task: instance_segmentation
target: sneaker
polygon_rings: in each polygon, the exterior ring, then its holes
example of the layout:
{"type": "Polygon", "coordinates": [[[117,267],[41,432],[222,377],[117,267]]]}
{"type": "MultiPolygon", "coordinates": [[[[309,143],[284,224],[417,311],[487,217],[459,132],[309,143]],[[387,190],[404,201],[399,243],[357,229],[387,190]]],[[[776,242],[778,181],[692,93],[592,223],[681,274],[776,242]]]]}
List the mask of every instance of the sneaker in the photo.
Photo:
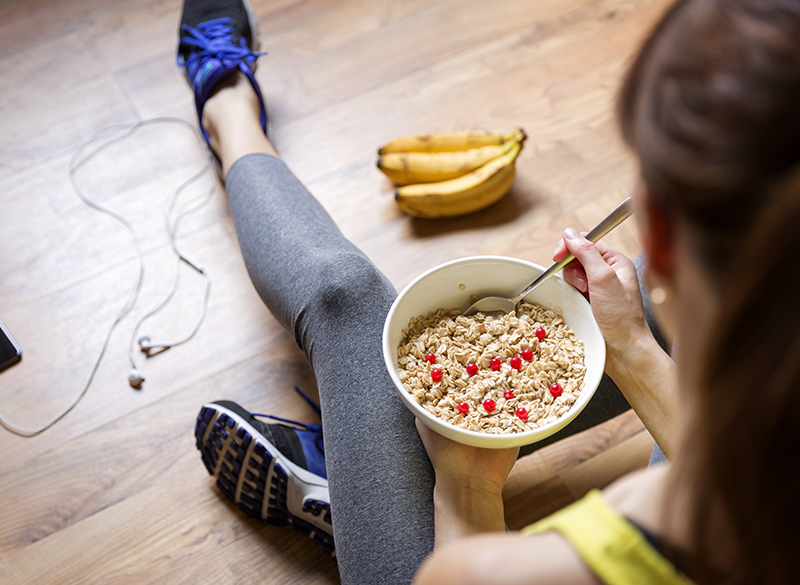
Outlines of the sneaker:
{"type": "Polygon", "coordinates": [[[258,84],[254,76],[257,58],[267,53],[257,52],[258,42],[255,20],[251,9],[246,0],[185,0],[179,32],[179,43],[177,53],[177,64],[183,68],[186,77],[194,93],[200,128],[207,142],[209,137],[202,123],[202,110],[213,90],[222,79],[236,71],[241,71],[252,84],[261,106],[261,126],[265,133],[267,121],[265,104],[258,84]]]}
{"type": "Polygon", "coordinates": [[[268,415],[251,414],[236,403],[229,401],[217,401],[203,406],[197,418],[195,430],[196,445],[209,474],[217,478],[217,485],[221,492],[247,514],[273,525],[290,527],[312,539],[325,553],[335,556],[329,495],[321,428],[317,425],[306,425],[268,415]],[[255,416],[265,416],[294,425],[268,424],[256,419],[255,416]]]}

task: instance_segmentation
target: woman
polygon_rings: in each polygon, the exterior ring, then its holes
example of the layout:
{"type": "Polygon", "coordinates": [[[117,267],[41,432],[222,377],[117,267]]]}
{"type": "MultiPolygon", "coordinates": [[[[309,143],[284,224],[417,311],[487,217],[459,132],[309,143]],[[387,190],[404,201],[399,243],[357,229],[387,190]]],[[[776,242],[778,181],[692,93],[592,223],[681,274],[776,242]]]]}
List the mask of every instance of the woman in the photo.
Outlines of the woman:
{"type": "Polygon", "coordinates": [[[588,296],[608,346],[607,369],[673,463],[625,478],[602,493],[601,501],[583,502],[529,530],[536,535],[459,537],[468,533],[502,529],[500,490],[515,457],[510,452],[502,462],[487,453],[455,446],[418,425],[436,471],[436,551],[420,572],[416,583],[573,583],[684,582],[687,574],[698,583],[800,583],[797,493],[800,475],[789,458],[800,437],[800,305],[796,293],[800,221],[800,7],[797,1],[685,0],[677,3],[656,28],[627,75],[618,104],[623,136],[639,160],[641,179],[634,198],[648,265],[647,279],[660,321],[674,341],[674,366],[656,349],[639,310],[642,301],[630,261],[601,242],[595,246],[569,228],[555,251],[556,259],[570,252],[579,260],[563,272],[566,279],[588,296]],[[470,464],[494,471],[477,486],[468,472],[470,464]]]}
{"type": "Polygon", "coordinates": [[[197,420],[198,447],[222,491],[249,513],[273,523],[290,525],[329,548],[328,484],[336,549],[343,583],[408,583],[435,542],[435,550],[416,575],[416,583],[637,583],[800,582],[800,563],[794,560],[798,514],[794,499],[800,480],[785,464],[787,451],[800,440],[800,359],[798,310],[790,275],[799,250],[794,235],[800,228],[800,184],[795,167],[800,160],[800,2],[792,0],[683,0],[674,6],[653,33],[626,78],[619,105],[623,134],[639,160],[642,176],[634,198],[649,266],[647,277],[663,324],[674,343],[674,363],[656,344],[646,324],[634,267],[628,259],[601,243],[595,246],[570,229],[555,250],[556,259],[573,252],[578,261],[563,271],[567,280],[587,295],[608,344],[607,369],[673,463],[632,476],[519,534],[505,534],[501,490],[518,452],[488,451],[458,445],[417,424],[430,463],[382,365],[379,332],[396,291],[366,257],[344,238],[321,207],[283,165],[265,135],[265,109],[254,75],[254,35],[240,0],[185,1],[179,59],[194,90],[202,129],[222,164],[231,211],[248,271],[263,299],[307,354],[317,377],[325,431],[324,462],[318,429],[265,424],[232,402],[208,403],[197,420]],[[352,403],[360,403],[362,416],[352,417],[352,403]]]}

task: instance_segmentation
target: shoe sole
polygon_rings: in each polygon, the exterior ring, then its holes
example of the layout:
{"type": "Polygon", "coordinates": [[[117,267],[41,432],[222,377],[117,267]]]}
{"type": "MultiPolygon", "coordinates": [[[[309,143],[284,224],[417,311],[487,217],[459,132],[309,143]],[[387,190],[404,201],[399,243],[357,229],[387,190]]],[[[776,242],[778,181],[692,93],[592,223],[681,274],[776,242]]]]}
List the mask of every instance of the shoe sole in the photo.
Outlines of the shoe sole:
{"type": "Polygon", "coordinates": [[[327,481],[294,464],[279,451],[258,431],[245,420],[246,413],[237,413],[232,409],[213,403],[203,405],[198,416],[195,430],[196,446],[200,451],[203,462],[210,475],[217,479],[216,485],[222,493],[248,515],[276,526],[289,527],[308,537],[327,554],[335,556],[327,481]]]}
{"type": "Polygon", "coordinates": [[[256,20],[251,6],[248,0],[243,0],[244,7],[248,20],[248,25],[250,29],[252,43],[251,50],[256,51],[260,51],[260,39],[258,33],[256,20]]]}

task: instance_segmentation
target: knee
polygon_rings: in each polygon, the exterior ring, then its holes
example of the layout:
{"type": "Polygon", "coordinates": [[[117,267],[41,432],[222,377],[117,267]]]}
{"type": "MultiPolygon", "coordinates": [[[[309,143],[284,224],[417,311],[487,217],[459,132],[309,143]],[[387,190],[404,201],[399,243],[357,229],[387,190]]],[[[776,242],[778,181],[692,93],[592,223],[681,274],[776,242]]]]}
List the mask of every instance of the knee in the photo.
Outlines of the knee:
{"type": "Polygon", "coordinates": [[[328,315],[349,314],[353,311],[362,312],[366,310],[388,310],[396,295],[396,291],[386,277],[365,257],[359,254],[349,253],[338,253],[326,262],[319,275],[320,286],[316,287],[314,302],[328,315]]]}

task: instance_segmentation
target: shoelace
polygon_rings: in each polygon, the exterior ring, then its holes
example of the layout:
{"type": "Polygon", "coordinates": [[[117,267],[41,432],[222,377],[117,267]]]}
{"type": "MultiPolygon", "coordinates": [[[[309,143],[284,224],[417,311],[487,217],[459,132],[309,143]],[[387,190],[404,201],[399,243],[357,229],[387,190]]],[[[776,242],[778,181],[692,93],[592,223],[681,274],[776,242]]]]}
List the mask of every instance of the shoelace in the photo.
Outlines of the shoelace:
{"type": "MultiPolygon", "coordinates": [[[[263,417],[295,425],[305,430],[322,433],[322,426],[311,423],[303,423],[268,414],[255,413],[251,413],[251,416],[256,417],[263,417]]],[[[302,396],[312,407],[317,413],[321,415],[321,409],[314,401],[295,385],[294,390],[302,396]]]]}
{"type": "Polygon", "coordinates": [[[176,61],[179,66],[190,68],[199,67],[208,59],[244,60],[251,68],[259,56],[268,54],[264,52],[253,51],[247,46],[244,37],[239,37],[239,44],[236,44],[236,38],[233,32],[234,21],[229,16],[200,23],[197,28],[184,24],[180,27],[192,37],[182,37],[180,45],[188,45],[200,49],[184,61],[179,51],[176,61]]]}

